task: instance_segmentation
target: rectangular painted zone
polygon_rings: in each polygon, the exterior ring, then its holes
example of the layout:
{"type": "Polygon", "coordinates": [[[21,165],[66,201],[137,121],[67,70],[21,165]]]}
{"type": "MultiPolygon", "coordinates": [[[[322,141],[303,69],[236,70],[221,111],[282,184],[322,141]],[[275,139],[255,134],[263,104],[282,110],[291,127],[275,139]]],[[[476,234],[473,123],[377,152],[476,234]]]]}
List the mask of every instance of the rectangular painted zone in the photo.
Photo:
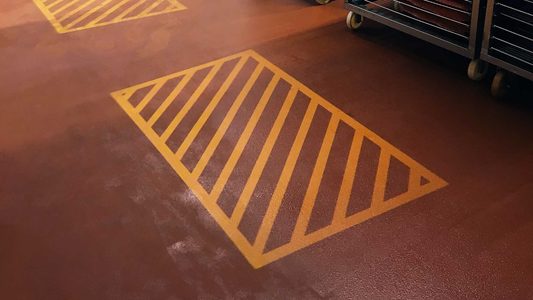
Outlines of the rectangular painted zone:
{"type": "Polygon", "coordinates": [[[134,86],[112,93],[113,97],[179,175],[243,254],[253,267],[259,268],[312,244],[447,185],[447,183],[405,154],[391,145],[283,71],[253,51],[248,51],[134,86]],[[371,188],[368,207],[351,214],[347,213],[358,167],[366,163],[361,149],[367,143],[378,149],[374,175],[369,177],[371,188]],[[284,201],[293,201],[296,194],[301,196],[300,210],[295,213],[294,222],[285,242],[268,247],[276,223],[285,221],[279,217],[284,201]],[[327,191],[326,205],[331,204],[331,218],[317,228],[309,229],[318,195],[324,187],[324,183],[333,180],[327,176],[337,176],[338,187],[327,191]],[[387,193],[390,171],[394,160],[406,166],[405,191],[391,196],[387,193]],[[343,155],[331,155],[335,142],[348,140],[343,155]],[[293,194],[287,192],[296,180],[304,181],[297,193],[293,194]],[[302,180],[297,168],[301,165],[309,169],[309,176],[302,180]],[[309,150],[308,145],[316,145],[316,155],[304,156],[304,152],[309,150]],[[331,170],[328,163],[340,157],[342,163],[331,170]],[[246,220],[257,225],[256,231],[250,233],[251,226],[242,225],[246,220]],[[321,120],[325,120],[322,131],[311,129],[321,120]],[[274,163],[278,171],[265,171],[274,163]],[[344,135],[341,140],[341,126],[344,135]]]}
{"type": "Polygon", "coordinates": [[[35,4],[37,5],[54,27],[58,33],[66,33],[128,21],[179,11],[187,8],[176,0],[34,0],[35,4]]]}

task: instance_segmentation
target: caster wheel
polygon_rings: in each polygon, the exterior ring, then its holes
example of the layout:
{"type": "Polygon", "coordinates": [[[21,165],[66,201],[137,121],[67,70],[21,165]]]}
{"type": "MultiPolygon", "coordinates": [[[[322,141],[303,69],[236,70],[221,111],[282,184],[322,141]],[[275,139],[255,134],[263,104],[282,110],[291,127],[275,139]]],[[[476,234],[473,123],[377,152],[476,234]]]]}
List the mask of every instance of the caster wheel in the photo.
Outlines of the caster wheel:
{"type": "Polygon", "coordinates": [[[323,5],[331,2],[331,0],[315,0],[316,3],[320,5],[323,5]]]}
{"type": "Polygon", "coordinates": [[[499,70],[495,76],[492,83],[491,88],[491,93],[493,97],[498,98],[504,97],[508,90],[507,77],[507,72],[503,70],[499,70]]]}
{"type": "Polygon", "coordinates": [[[489,65],[485,62],[479,59],[476,59],[471,61],[468,67],[468,74],[469,78],[475,81],[481,81],[486,75],[488,71],[489,67],[489,65]]]}
{"type": "Polygon", "coordinates": [[[364,20],[363,16],[356,14],[353,12],[349,12],[349,13],[347,16],[346,23],[349,29],[350,28],[352,30],[356,30],[363,24],[363,20],[364,20]]]}
{"type": "Polygon", "coordinates": [[[400,4],[398,1],[393,1],[393,7],[395,11],[400,12],[402,11],[400,4]]]}

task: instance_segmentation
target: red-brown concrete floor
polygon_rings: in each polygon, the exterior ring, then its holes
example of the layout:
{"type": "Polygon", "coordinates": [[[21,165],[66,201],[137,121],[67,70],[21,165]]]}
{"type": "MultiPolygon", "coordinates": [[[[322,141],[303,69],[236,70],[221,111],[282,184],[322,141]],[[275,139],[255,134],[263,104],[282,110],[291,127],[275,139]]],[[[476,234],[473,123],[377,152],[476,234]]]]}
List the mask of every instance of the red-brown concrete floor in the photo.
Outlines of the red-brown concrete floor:
{"type": "Polygon", "coordinates": [[[468,61],[450,53],[387,28],[372,25],[355,34],[345,28],[341,1],[320,8],[302,0],[182,0],[188,10],[65,34],[58,34],[31,0],[11,0],[0,4],[0,299],[426,299],[533,299],[533,182],[533,112],[526,106],[516,106],[490,99],[487,84],[469,81],[465,71],[468,61]],[[250,49],[255,51],[449,183],[447,186],[255,270],[185,184],[109,93],[250,49]]]}

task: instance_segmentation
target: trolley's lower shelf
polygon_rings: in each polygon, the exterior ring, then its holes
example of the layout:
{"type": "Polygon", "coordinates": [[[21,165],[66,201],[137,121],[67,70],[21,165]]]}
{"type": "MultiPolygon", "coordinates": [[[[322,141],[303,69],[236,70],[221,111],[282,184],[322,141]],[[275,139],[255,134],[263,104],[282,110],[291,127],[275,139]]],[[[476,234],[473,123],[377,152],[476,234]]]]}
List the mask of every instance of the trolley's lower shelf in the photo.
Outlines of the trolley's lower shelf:
{"type": "Polygon", "coordinates": [[[474,59],[474,52],[469,42],[470,24],[462,23],[444,16],[438,15],[430,11],[416,7],[406,0],[378,0],[372,2],[368,0],[351,0],[345,3],[345,9],[388,26],[432,43],[466,57],[474,59]],[[460,29],[464,27],[463,33],[458,33],[462,30],[453,30],[439,25],[438,21],[449,23],[460,29]],[[423,20],[421,16],[433,17],[439,21],[423,20]]]}

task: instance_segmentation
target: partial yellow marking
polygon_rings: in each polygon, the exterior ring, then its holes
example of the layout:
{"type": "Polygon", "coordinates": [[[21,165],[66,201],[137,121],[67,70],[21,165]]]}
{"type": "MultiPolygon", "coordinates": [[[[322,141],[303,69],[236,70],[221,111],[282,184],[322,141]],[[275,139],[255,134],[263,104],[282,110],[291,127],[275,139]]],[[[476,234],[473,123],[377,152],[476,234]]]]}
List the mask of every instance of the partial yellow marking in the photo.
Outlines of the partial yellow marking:
{"type": "Polygon", "coordinates": [[[347,209],[352,190],[362,144],[364,137],[365,136],[356,130],[352,140],[352,142],[344,173],[338,198],[334,213],[333,222],[338,222],[346,218],[347,209]]]}
{"type": "MultiPolygon", "coordinates": [[[[112,93],[113,97],[180,176],[253,267],[258,268],[362,222],[446,186],[446,182],[340,110],[299,82],[253,51],[247,51],[209,63],[143,83],[112,93]],[[194,120],[195,128],[187,133],[188,140],[177,155],[166,145],[166,141],[207,87],[223,64],[233,59],[244,57],[258,61],[258,67],[249,78],[228,112],[204,153],[198,155],[201,162],[191,173],[179,159],[195,139],[205,122],[214,111],[224,92],[219,89],[198,120],[194,120]],[[289,243],[265,253],[264,249],[293,173],[303,145],[318,106],[331,112],[331,118],[314,167],[309,184],[305,191],[304,203],[300,212],[289,243]],[[238,228],[272,152],[298,93],[302,93],[311,100],[294,141],[287,158],[283,163],[283,169],[267,208],[266,212],[253,246],[238,228]],[[257,159],[248,178],[231,217],[224,213],[217,203],[253,132],[262,114],[276,87],[282,80],[291,86],[257,159]],[[335,202],[335,209],[331,224],[309,234],[306,232],[321,183],[325,180],[325,170],[338,126],[341,121],[353,128],[354,132],[345,168],[338,196],[331,199],[335,202]],[[198,181],[198,176],[212,158],[213,152],[232,123],[239,108],[263,68],[273,72],[273,77],[254,110],[213,188],[210,195],[198,181]],[[346,213],[358,164],[362,164],[360,154],[363,139],[367,139],[381,148],[371,207],[347,217],[346,213]],[[174,118],[160,138],[152,127],[188,83],[194,73],[204,68],[210,71],[174,118]],[[410,168],[408,191],[391,199],[384,199],[390,162],[393,156],[410,168]],[[183,77],[150,119],[146,122],[140,113],[169,79],[183,77]],[[137,90],[148,87],[152,88],[135,108],[128,100],[137,90]],[[425,185],[420,185],[421,176],[429,180],[425,185]]],[[[238,76],[240,69],[228,77],[238,76]]],[[[225,82],[234,80],[226,78],[225,82]]]]}
{"type": "Polygon", "coordinates": [[[421,176],[417,169],[412,168],[410,171],[408,187],[408,190],[413,190],[419,187],[420,185],[421,176]]]}
{"type": "Polygon", "coordinates": [[[71,0],[67,2],[64,0],[55,0],[54,2],[46,1],[34,0],[35,3],[54,27],[58,33],[65,33],[88,29],[122,22],[135,20],[187,9],[184,5],[175,0],[141,0],[134,3],[131,0],[123,0],[111,7],[106,7],[116,0],[71,0]],[[125,11],[111,20],[103,22],[102,21],[119,8],[130,3],[133,3],[131,6],[127,7],[125,11]],[[65,24],[68,19],[82,13],[84,9],[93,4],[97,4],[94,8],[78,17],[72,22],[65,24]],[[134,10],[147,1],[150,3],[148,8],[139,13],[129,16],[134,10]],[[165,1],[169,4],[165,9],[157,12],[152,12],[160,5],[164,5],[165,1]],[[60,13],[70,8],[69,12],[60,18],[56,18],[60,13]],[[86,25],[78,26],[82,21],[89,18],[92,19],[86,25]],[[61,5],[62,6],[52,12],[52,9],[61,5]]]}
{"type": "Polygon", "coordinates": [[[141,12],[138,16],[139,18],[147,16],[149,13],[150,12],[158,6],[163,2],[167,0],[158,0],[158,1],[149,6],[148,8],[141,12]]]}
{"type": "Polygon", "coordinates": [[[145,2],[148,0],[140,0],[135,4],[130,7],[113,19],[115,22],[123,19],[123,17],[124,17],[130,13],[145,2]]]}
{"type": "Polygon", "coordinates": [[[75,20],[64,27],[64,30],[67,30],[74,26],[99,10],[103,7],[105,6],[113,0],[106,0],[106,1],[90,10],[86,13],[75,20]]]}
{"type": "Polygon", "coordinates": [[[172,11],[175,7],[175,5],[174,4],[170,4],[168,7],[161,11],[164,13],[167,13],[172,11]]]}
{"type": "Polygon", "coordinates": [[[268,136],[257,160],[253,168],[250,176],[237,203],[231,218],[233,224],[238,225],[240,222],[261,175],[273,148],[292,105],[298,92],[297,89],[292,88],[289,92],[286,99],[268,136]]]}
{"type": "MultiPolygon", "coordinates": [[[[191,181],[187,183],[193,192],[204,206],[209,209],[209,211],[213,218],[219,223],[222,228],[234,242],[238,248],[245,256],[249,260],[253,260],[252,247],[243,235],[239,232],[234,230],[231,224],[229,223],[225,214],[218,206],[206,201],[208,199],[208,195],[204,188],[197,182],[191,181]]],[[[147,126],[147,124],[140,114],[136,113],[134,108],[128,101],[128,99],[123,97],[123,91],[119,91],[111,94],[112,96],[123,109],[132,119],[135,123],[143,132],[168,162],[175,162],[174,158],[174,154],[170,149],[160,138],[152,128],[147,126]]],[[[183,178],[190,176],[190,173],[182,163],[171,163],[171,167],[183,178]]]]}
{"type": "Polygon", "coordinates": [[[55,15],[56,15],[70,7],[80,1],[81,0],[74,0],[70,2],[63,6],[57,10],[52,12],[54,16],[55,15]]]}
{"type": "Polygon", "coordinates": [[[168,2],[172,4],[174,7],[179,8],[183,6],[181,3],[176,0],[168,0],[168,2]]]}
{"type": "Polygon", "coordinates": [[[61,25],[51,12],[49,11],[43,3],[37,0],[34,0],[35,3],[38,7],[44,14],[45,16],[53,26],[55,30],[59,33],[61,33],[62,27],[61,25]]]}
{"type": "Polygon", "coordinates": [[[108,10],[98,17],[94,19],[86,25],[88,26],[86,27],[91,27],[95,25],[102,20],[115,11],[119,8],[126,3],[130,1],[131,0],[123,0],[108,10]]]}
{"type": "Polygon", "coordinates": [[[276,86],[280,79],[278,75],[274,75],[254,111],[242,134],[224,168],[216,182],[210,195],[212,201],[216,201],[222,192],[230,176],[251,136],[269,100],[273,93],[276,86]]]}
{"type": "MultiPolygon", "coordinates": [[[[86,7],[95,2],[97,0],[90,0],[88,1],[82,5],[71,11],[58,20],[60,23],[65,20],[69,18],[78,12],[82,10],[86,7]]],[[[64,26],[64,30],[69,28],[65,27],[64,26]]]]}
{"type": "Polygon", "coordinates": [[[141,101],[137,106],[136,109],[135,107],[136,112],[140,113],[152,99],[156,94],[163,86],[165,82],[158,82],[158,83],[153,86],[153,87],[141,101]]]}
{"type": "Polygon", "coordinates": [[[179,83],[174,89],[167,97],[161,105],[156,111],[150,118],[148,122],[149,127],[153,126],[162,114],[175,99],[183,89],[190,80],[194,74],[194,72],[190,72],[183,77],[179,83]]]}
{"type": "Polygon", "coordinates": [[[391,155],[387,149],[382,148],[381,151],[378,164],[373,194],[372,198],[371,207],[374,210],[379,210],[380,205],[384,202],[385,190],[388,175],[388,171],[390,162],[391,155]]]}
{"type": "MultiPolygon", "coordinates": [[[[378,215],[372,209],[366,209],[340,221],[342,222],[335,222],[328,226],[307,235],[305,237],[282,246],[262,255],[257,257],[258,261],[257,264],[263,266],[319,241],[365,221],[378,215]]],[[[417,190],[402,194],[392,199],[388,200],[381,205],[382,210],[381,214],[406,203],[441,188],[445,187],[448,184],[439,178],[439,181],[433,182],[417,189],[417,190]]]]}
{"type": "Polygon", "coordinates": [[[206,77],[202,82],[195,92],[194,92],[186,103],[164,132],[161,137],[162,141],[166,142],[175,129],[179,124],[198,99],[207,87],[221,67],[223,63],[219,63],[214,65],[206,77]]]}
{"type": "Polygon", "coordinates": [[[208,162],[211,158],[215,150],[218,146],[221,141],[243,102],[254,84],[258,78],[260,74],[263,69],[263,66],[258,65],[247,82],[243,89],[239,94],[237,98],[233,104],[230,108],[226,116],[220,125],[214,136],[206,149],[200,159],[197,165],[192,174],[193,177],[198,178],[205,168],[208,162]]]}
{"type": "Polygon", "coordinates": [[[309,105],[289,154],[277,185],[260,228],[253,247],[258,251],[263,252],[276,216],[277,216],[282,200],[283,199],[291,177],[295,167],[313,118],[317,108],[318,103],[312,99],[309,105]]]}
{"type": "Polygon", "coordinates": [[[121,101],[128,101],[128,100],[133,94],[136,90],[137,89],[128,88],[130,89],[126,89],[119,92],[121,93],[116,92],[113,96],[118,102],[119,98],[121,101]]]}
{"type": "Polygon", "coordinates": [[[338,126],[339,120],[336,116],[332,116],[331,118],[316,162],[300,212],[292,237],[292,240],[298,239],[304,236],[307,228],[319,189],[333,143],[338,126]]]}
{"type": "Polygon", "coordinates": [[[234,80],[245,64],[249,56],[243,56],[239,61],[225,81],[217,92],[212,100],[206,108],[187,136],[182,143],[176,153],[176,158],[180,160],[194,140],[209,117],[213,111],[225,94],[234,80]]]}
{"type": "Polygon", "coordinates": [[[51,8],[64,1],[65,0],[58,0],[54,2],[49,5],[46,6],[46,8],[50,10],[51,8]]]}

